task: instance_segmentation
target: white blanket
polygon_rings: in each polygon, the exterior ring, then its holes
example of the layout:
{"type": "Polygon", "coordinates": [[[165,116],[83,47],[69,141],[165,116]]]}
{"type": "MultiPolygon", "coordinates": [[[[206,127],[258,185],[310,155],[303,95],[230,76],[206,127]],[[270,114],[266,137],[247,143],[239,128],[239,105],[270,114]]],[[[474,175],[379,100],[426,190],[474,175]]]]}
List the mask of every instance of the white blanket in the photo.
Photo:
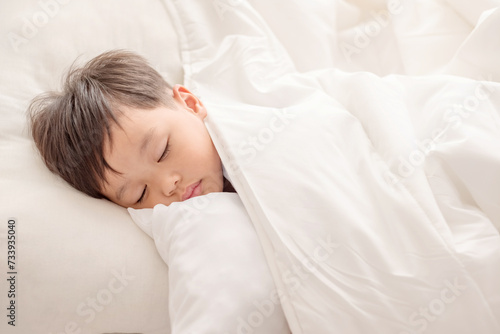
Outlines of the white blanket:
{"type": "Polygon", "coordinates": [[[498,62],[500,11],[487,1],[471,4],[466,1],[376,2],[370,7],[360,5],[361,1],[324,3],[316,0],[305,3],[244,1],[239,0],[207,2],[181,0],[168,2],[180,35],[186,85],[202,98],[209,111],[207,126],[228,173],[253,222],[280,295],[284,312],[293,333],[498,333],[500,329],[500,141],[500,91],[498,62]],[[282,10],[273,16],[273,6],[282,10]]]}

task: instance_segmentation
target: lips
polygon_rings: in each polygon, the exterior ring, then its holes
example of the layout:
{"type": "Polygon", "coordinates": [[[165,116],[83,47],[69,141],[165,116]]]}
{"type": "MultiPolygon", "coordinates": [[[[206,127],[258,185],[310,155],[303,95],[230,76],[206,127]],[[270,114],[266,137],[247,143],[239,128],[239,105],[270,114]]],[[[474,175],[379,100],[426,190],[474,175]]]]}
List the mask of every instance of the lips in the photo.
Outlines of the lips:
{"type": "Polygon", "coordinates": [[[193,197],[195,197],[201,195],[202,189],[201,184],[201,180],[187,187],[183,195],[181,200],[184,201],[193,197]]]}

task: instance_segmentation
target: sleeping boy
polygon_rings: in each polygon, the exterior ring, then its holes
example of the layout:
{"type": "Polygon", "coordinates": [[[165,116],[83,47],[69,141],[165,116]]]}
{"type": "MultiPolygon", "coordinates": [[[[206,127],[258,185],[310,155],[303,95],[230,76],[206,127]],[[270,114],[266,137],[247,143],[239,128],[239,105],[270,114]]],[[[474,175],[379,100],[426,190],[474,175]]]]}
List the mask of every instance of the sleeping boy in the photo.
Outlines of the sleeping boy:
{"type": "Polygon", "coordinates": [[[75,188],[95,198],[105,198],[123,207],[142,208],[151,208],[158,204],[165,205],[214,192],[235,191],[224,176],[221,161],[204,124],[207,111],[202,102],[183,85],[170,86],[141,56],[128,51],[114,50],[99,55],[80,68],[73,68],[67,75],[62,92],[50,92],[36,98],[29,107],[31,133],[45,163],[50,170],[60,176],[75,188]]]}

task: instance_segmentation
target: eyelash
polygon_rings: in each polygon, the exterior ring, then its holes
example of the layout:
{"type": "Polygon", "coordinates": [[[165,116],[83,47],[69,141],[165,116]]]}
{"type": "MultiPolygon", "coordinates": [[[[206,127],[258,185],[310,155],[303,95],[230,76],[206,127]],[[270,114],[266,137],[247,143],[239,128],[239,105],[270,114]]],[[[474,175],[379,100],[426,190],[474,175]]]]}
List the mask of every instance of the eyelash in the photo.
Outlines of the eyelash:
{"type": "Polygon", "coordinates": [[[169,145],[169,143],[167,143],[165,149],[160,158],[157,162],[160,162],[166,157],[170,150],[169,145]]]}
{"type": "MultiPolygon", "coordinates": [[[[168,154],[170,150],[169,147],[169,143],[167,143],[167,144],[164,151],[158,161],[157,161],[158,163],[165,159],[165,158],[168,154]]],[[[136,204],[140,204],[143,200],[144,199],[147,187],[147,185],[146,185],[139,199],[136,203],[136,204]]]]}
{"type": "Polygon", "coordinates": [[[147,185],[146,185],[142,193],[140,198],[139,199],[136,203],[137,204],[139,204],[143,201],[145,193],[146,193],[147,185]]]}

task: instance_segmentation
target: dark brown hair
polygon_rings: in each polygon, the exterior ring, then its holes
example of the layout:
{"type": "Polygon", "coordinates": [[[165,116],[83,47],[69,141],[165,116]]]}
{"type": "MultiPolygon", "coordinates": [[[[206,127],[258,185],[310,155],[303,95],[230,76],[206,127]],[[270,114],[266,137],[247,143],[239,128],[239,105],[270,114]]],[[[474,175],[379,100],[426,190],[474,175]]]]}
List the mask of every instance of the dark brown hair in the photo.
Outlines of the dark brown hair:
{"type": "Polygon", "coordinates": [[[171,87],[156,70],[151,67],[144,58],[132,52],[123,50],[113,50],[99,55],[80,68],[72,66],[68,72],[61,92],[49,92],[36,97],[30,105],[28,111],[31,134],[46,165],[52,172],[60,176],[75,188],[93,197],[102,198],[101,188],[105,183],[105,170],[117,172],[108,165],[103,156],[103,146],[106,139],[112,140],[110,128],[113,123],[119,125],[120,107],[129,107],[141,109],[151,109],[162,105],[172,107],[174,104],[171,87]]]}

